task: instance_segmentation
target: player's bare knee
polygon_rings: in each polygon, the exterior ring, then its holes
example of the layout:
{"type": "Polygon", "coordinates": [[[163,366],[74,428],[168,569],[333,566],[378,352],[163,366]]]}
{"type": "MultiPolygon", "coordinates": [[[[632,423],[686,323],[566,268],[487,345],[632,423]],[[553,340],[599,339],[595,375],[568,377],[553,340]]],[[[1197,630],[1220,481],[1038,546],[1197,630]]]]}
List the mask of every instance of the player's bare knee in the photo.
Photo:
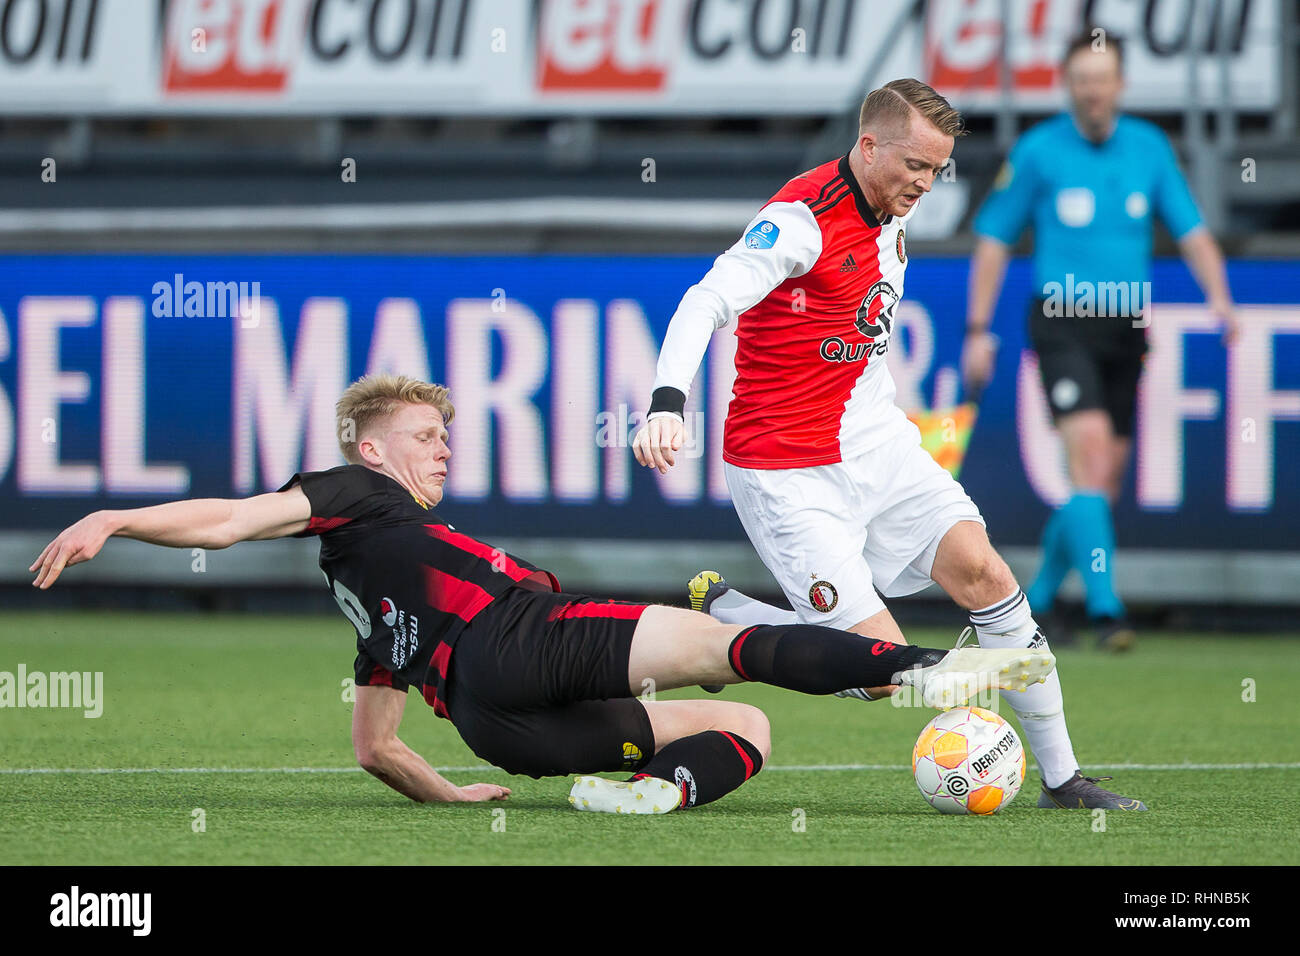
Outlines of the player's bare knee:
{"type": "Polygon", "coordinates": [[[984,571],[984,583],[991,592],[999,594],[1004,597],[1017,589],[1018,583],[1010,569],[1000,555],[990,549],[990,556],[984,571]]]}
{"type": "Polygon", "coordinates": [[[765,713],[758,708],[747,704],[737,704],[735,714],[730,718],[735,724],[734,732],[739,734],[761,752],[765,764],[770,757],[771,745],[771,732],[770,723],[765,713]]]}
{"type": "Polygon", "coordinates": [[[717,622],[706,614],[683,609],[655,605],[644,612],[634,634],[629,661],[630,686],[639,694],[644,679],[651,678],[662,690],[703,682],[727,683],[737,678],[727,662],[727,652],[737,628],[717,622]]]}
{"type": "Polygon", "coordinates": [[[953,594],[954,599],[967,606],[981,607],[1003,598],[1015,589],[1017,584],[1007,565],[989,545],[972,556],[964,568],[963,582],[965,594],[953,594]]]}
{"type": "Polygon", "coordinates": [[[973,556],[966,566],[966,582],[973,587],[979,587],[991,582],[995,574],[995,556],[988,552],[982,552],[973,556]]]}

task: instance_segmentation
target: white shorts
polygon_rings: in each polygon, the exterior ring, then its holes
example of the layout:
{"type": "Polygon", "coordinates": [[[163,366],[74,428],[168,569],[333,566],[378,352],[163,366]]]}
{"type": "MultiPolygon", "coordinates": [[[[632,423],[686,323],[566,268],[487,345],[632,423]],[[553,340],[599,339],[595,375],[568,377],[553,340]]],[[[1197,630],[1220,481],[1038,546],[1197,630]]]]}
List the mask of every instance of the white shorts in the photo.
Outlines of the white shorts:
{"type": "Polygon", "coordinates": [[[777,580],[801,621],[848,629],[885,608],[876,590],[891,598],[910,594],[927,587],[940,540],[956,522],[968,520],[985,524],[978,510],[959,483],[921,447],[919,431],[909,422],[887,443],[858,457],[834,464],[787,469],[745,469],[726,463],[725,474],[736,511],[756,551],[777,580]]]}

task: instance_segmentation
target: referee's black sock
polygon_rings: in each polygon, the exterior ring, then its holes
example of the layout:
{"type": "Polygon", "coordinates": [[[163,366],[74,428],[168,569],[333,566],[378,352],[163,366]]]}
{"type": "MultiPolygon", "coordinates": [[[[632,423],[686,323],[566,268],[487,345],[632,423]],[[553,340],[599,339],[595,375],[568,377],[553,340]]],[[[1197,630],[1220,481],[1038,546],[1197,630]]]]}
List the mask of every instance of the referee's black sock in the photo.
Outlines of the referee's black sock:
{"type": "Polygon", "coordinates": [[[790,624],[786,625],[759,625],[745,629],[733,639],[728,653],[732,669],[745,680],[761,682],[810,694],[825,695],[848,688],[884,686],[897,683],[896,675],[915,666],[929,666],[942,660],[947,651],[893,643],[819,625],[790,624]]]}
{"type": "Polygon", "coordinates": [[[706,731],[673,741],[657,753],[632,779],[648,776],[673,782],[682,792],[682,808],[699,806],[716,800],[737,788],[761,769],[762,757],[758,749],[743,737],[727,731],[706,731]]]}

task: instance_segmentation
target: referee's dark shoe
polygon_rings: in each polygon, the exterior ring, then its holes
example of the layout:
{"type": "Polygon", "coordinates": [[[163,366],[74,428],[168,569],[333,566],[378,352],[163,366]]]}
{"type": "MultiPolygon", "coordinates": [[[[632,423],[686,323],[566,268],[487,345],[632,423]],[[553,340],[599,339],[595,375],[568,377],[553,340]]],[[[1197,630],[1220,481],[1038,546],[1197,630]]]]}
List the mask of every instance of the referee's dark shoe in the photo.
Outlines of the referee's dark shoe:
{"type": "Polygon", "coordinates": [[[1098,781],[1113,779],[1109,776],[1085,777],[1077,769],[1074,776],[1058,787],[1049,789],[1044,781],[1037,803],[1037,808],[1086,809],[1107,809],[1144,811],[1148,809],[1141,801],[1121,796],[1097,786],[1098,781]]]}
{"type": "Polygon", "coordinates": [[[1136,632],[1132,624],[1124,617],[1110,617],[1098,619],[1094,623],[1097,635],[1097,645],[1099,649],[1115,653],[1122,653],[1132,648],[1136,641],[1136,632]]]}
{"type": "MultiPolygon", "coordinates": [[[[711,605],[716,598],[727,591],[729,587],[719,572],[711,570],[701,570],[688,583],[688,598],[692,610],[708,614],[711,605]]],[[[723,690],[725,685],[700,685],[707,692],[717,694],[723,690]]]]}

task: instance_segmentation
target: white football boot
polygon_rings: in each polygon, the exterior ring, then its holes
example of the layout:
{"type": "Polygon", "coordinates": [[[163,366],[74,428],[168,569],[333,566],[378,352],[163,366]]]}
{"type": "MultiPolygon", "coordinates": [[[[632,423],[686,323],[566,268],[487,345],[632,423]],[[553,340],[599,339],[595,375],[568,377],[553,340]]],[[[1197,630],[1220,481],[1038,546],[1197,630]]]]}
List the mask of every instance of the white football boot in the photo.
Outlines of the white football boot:
{"type": "Polygon", "coordinates": [[[942,709],[956,708],[982,692],[995,688],[1002,690],[1023,691],[1034,683],[1043,682],[1055,667],[1055,657],[1050,652],[1028,648],[990,649],[962,646],[966,635],[962,634],[956,648],[945,655],[938,663],[924,667],[915,667],[895,675],[897,683],[919,688],[924,706],[942,709]]]}
{"type": "Polygon", "coordinates": [[[676,809],[682,804],[682,791],[671,782],[655,777],[643,777],[630,781],[617,781],[595,776],[576,776],[568,799],[570,804],[581,811],[627,814],[664,814],[676,809]]]}

